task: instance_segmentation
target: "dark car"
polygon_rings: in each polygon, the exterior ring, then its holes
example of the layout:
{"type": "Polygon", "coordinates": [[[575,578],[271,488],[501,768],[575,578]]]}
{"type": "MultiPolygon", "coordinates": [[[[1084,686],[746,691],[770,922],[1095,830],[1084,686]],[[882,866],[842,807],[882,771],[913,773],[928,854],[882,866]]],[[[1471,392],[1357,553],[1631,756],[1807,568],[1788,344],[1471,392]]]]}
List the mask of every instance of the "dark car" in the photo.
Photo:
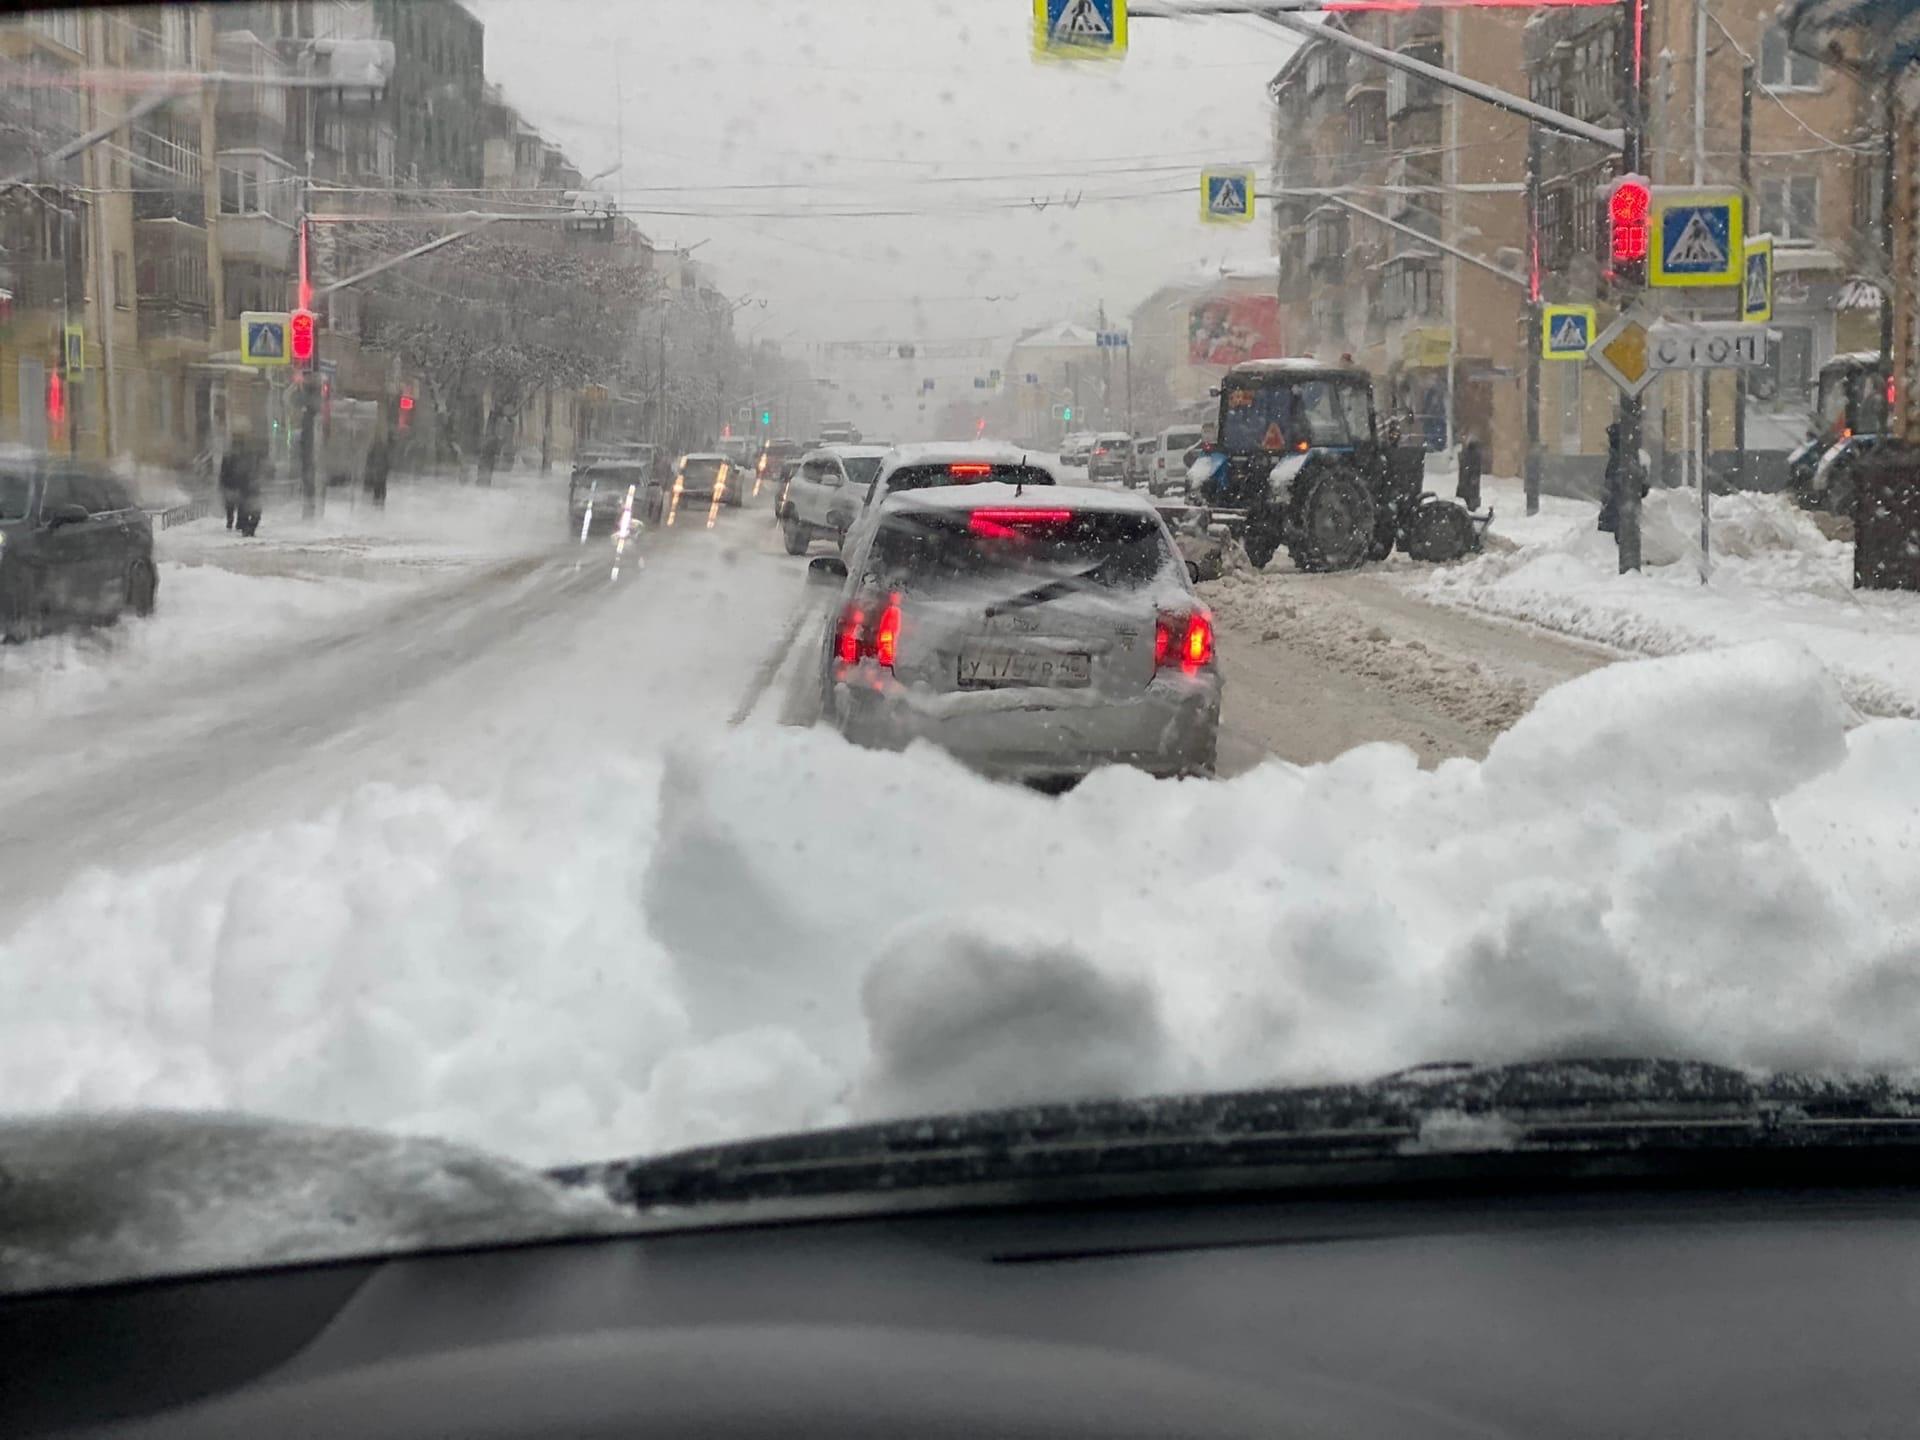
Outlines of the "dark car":
{"type": "Polygon", "coordinates": [[[126,608],[144,616],[154,609],[157,589],[151,518],[137,506],[125,484],[110,474],[61,464],[29,464],[0,467],[0,634],[12,642],[30,639],[53,624],[67,620],[111,622],[126,608]]]}
{"type": "Polygon", "coordinates": [[[649,463],[636,460],[603,460],[587,465],[572,475],[569,486],[569,533],[584,536],[590,532],[612,532],[617,528],[630,488],[633,493],[633,515],[643,521],[658,518],[660,487],[651,480],[649,463]]]}

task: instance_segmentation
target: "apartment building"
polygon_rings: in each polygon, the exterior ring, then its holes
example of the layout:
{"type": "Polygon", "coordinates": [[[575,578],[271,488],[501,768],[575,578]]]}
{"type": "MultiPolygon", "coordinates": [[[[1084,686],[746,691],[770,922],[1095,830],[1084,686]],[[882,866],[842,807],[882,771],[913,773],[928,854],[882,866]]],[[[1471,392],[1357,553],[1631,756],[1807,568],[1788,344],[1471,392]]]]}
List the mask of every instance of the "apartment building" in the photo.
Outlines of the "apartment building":
{"type": "MultiPolygon", "coordinates": [[[[1314,37],[1302,43],[1268,85],[1273,106],[1272,237],[1288,352],[1361,364],[1373,374],[1381,410],[1408,412],[1436,448],[1469,433],[1483,440],[1495,468],[1520,467],[1523,438],[1523,283],[1525,126],[1512,116],[1314,37]]],[[[1345,13],[1325,22],[1354,36],[1497,85],[1511,85],[1520,68],[1525,17],[1509,10],[1430,10],[1345,13]]]]}

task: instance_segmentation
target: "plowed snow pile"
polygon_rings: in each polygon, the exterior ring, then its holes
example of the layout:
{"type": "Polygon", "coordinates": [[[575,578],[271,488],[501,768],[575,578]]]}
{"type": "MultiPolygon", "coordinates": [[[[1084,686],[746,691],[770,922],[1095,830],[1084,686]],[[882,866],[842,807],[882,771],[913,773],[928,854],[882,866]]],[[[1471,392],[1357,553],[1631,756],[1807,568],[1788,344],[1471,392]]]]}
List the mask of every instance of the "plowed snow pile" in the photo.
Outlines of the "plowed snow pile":
{"type": "Polygon", "coordinates": [[[1272,765],[1226,783],[1159,783],[1116,769],[1058,800],[977,780],[935,753],[863,754],[820,732],[750,728],[612,772],[559,765],[480,807],[431,789],[366,788],[325,817],[144,874],[83,877],[0,947],[0,1097],[15,1112],[112,1106],[234,1107],[302,1120],[373,1124],[474,1142],[538,1163],[599,1157],[822,1123],[1031,1099],[1367,1077],[1418,1061],[1610,1054],[1688,1056],[1754,1067],[1911,1067],[1920,1052],[1920,721],[1859,719],[1806,650],[1778,642],[1603,669],[1552,691],[1487,756],[1422,772],[1402,748],[1369,746],[1311,770],[1272,765]]]}
{"type": "Polygon", "coordinates": [[[1711,583],[1700,584],[1698,493],[1656,489],[1643,506],[1643,572],[1621,577],[1613,536],[1596,530],[1591,510],[1554,538],[1433,572],[1418,592],[1432,600],[1528,621],[1579,637],[1657,656],[1785,636],[1808,648],[1833,673],[1849,700],[1875,714],[1920,715],[1920,595],[1852,589],[1852,545],[1829,539],[1784,496],[1743,493],[1712,498],[1711,583]]]}

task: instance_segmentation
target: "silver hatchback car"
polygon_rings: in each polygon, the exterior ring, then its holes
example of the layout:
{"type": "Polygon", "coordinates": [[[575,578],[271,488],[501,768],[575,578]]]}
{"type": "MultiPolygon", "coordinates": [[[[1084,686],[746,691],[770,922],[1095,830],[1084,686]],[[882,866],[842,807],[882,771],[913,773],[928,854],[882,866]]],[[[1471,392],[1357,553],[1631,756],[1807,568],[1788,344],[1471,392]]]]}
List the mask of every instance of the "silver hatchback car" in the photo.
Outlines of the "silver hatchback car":
{"type": "Polygon", "coordinates": [[[1146,502],[1122,492],[985,483],[898,492],[886,498],[846,559],[843,592],[824,629],[821,666],[823,713],[850,741],[895,750],[921,738],[936,743],[984,774],[1031,781],[1068,780],[1107,764],[1129,764],[1159,775],[1209,775],[1215,763],[1222,683],[1214,651],[1213,616],[1191,589],[1185,568],[1162,519],[1146,502]]]}

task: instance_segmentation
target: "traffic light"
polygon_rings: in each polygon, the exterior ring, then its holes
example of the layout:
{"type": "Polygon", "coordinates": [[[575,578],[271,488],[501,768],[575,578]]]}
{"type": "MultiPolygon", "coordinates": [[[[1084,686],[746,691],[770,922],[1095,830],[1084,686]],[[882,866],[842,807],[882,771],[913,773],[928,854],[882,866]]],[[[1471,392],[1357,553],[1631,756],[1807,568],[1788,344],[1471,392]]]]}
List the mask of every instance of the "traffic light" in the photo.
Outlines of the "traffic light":
{"type": "Polygon", "coordinates": [[[314,358],[315,342],[315,317],[312,311],[304,309],[295,309],[290,315],[288,331],[290,356],[294,363],[302,365],[310,364],[314,358]]]}
{"type": "Polygon", "coordinates": [[[411,415],[415,405],[415,399],[412,394],[403,391],[398,398],[397,430],[403,434],[408,432],[410,427],[411,415]]]}
{"type": "Polygon", "coordinates": [[[47,377],[45,404],[47,419],[50,425],[59,426],[66,422],[66,408],[65,383],[57,370],[48,372],[47,377]]]}
{"type": "Polygon", "coordinates": [[[1649,244],[1650,189],[1645,177],[1625,174],[1614,182],[1607,199],[1610,233],[1610,253],[1615,266],[1643,264],[1647,259],[1649,244]]]}
{"type": "Polygon", "coordinates": [[[1073,418],[1073,410],[1071,406],[1065,406],[1063,409],[1063,415],[1062,417],[1064,421],[1071,422],[1073,418]]]}
{"type": "Polygon", "coordinates": [[[760,422],[764,428],[771,425],[771,411],[762,411],[760,418],[760,422]]]}

